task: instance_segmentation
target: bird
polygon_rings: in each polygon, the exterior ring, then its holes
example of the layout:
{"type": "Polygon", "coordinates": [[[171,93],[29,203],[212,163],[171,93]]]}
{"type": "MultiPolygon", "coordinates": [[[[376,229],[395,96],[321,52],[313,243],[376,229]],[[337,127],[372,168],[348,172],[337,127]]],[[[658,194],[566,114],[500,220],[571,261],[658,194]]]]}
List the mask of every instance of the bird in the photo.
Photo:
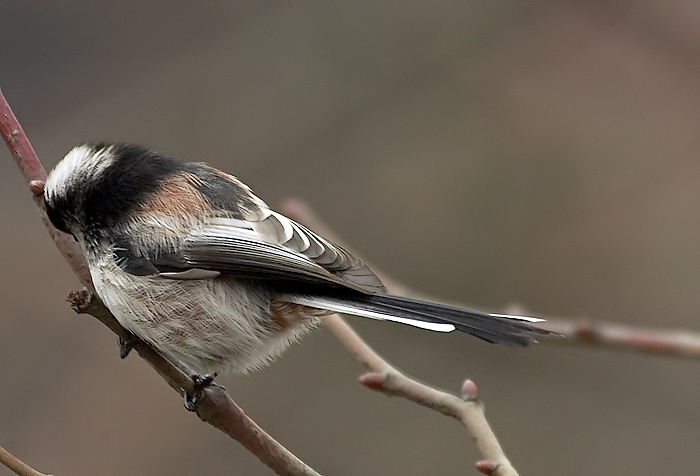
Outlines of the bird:
{"type": "Polygon", "coordinates": [[[349,251],[270,208],[239,179],[202,162],[186,162],[138,145],[122,143],[84,143],[70,150],[48,175],[43,196],[47,215],[55,228],[73,236],[85,255],[97,295],[125,329],[155,347],[170,360],[181,362],[198,375],[216,375],[226,372],[243,373],[265,367],[330,314],[339,313],[405,324],[438,332],[461,331],[488,342],[523,348],[536,341],[534,335],[548,332],[532,325],[543,320],[532,317],[489,313],[443,303],[387,294],[386,288],[366,263],[349,251]]]}

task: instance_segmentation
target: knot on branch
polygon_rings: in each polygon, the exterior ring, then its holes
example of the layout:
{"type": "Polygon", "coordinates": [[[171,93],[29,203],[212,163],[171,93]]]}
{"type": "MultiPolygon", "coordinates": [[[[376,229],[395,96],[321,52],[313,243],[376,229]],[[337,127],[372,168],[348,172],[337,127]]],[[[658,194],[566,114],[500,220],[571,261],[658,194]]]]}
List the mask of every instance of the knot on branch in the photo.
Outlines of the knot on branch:
{"type": "Polygon", "coordinates": [[[575,335],[584,342],[591,343],[597,342],[599,339],[599,333],[594,323],[589,319],[583,319],[578,320],[575,325],[575,335]]]}
{"type": "Polygon", "coordinates": [[[43,180],[31,180],[29,183],[29,187],[34,196],[38,197],[43,195],[44,188],[45,186],[45,181],[43,180]]]}
{"type": "Polygon", "coordinates": [[[470,379],[465,379],[462,385],[461,390],[461,397],[466,401],[474,401],[478,399],[478,389],[475,383],[470,379]]]}
{"type": "Polygon", "coordinates": [[[95,311],[98,306],[103,306],[101,302],[94,293],[93,293],[86,288],[79,291],[73,291],[68,294],[66,300],[74,311],[79,314],[89,314],[93,311],[95,311]]]}
{"type": "Polygon", "coordinates": [[[387,380],[388,375],[384,373],[369,372],[360,376],[359,379],[360,383],[369,389],[376,391],[386,391],[385,384],[387,380]]]}
{"type": "Polygon", "coordinates": [[[476,464],[476,469],[480,472],[486,475],[494,475],[498,469],[500,465],[491,461],[485,460],[479,460],[476,464]]]}

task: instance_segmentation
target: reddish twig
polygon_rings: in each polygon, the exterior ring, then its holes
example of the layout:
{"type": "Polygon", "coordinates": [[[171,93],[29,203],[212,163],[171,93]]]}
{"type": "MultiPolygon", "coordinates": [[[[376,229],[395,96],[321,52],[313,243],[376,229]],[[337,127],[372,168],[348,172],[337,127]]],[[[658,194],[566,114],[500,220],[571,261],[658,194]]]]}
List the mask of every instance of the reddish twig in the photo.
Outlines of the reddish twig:
{"type": "Polygon", "coordinates": [[[47,228],[54,242],[82,284],[92,290],[92,282],[87,263],[78,245],[72,237],[55,229],[51,224],[46,214],[43,199],[43,190],[47,175],[45,170],[27,137],[0,90],[0,134],[3,138],[31,191],[38,208],[42,221],[47,228]]]}
{"type": "MultiPolygon", "coordinates": [[[[44,212],[43,189],[47,175],[29,141],[1,92],[0,93],[0,133],[5,141],[29,187],[39,208],[42,219],[58,248],[80,281],[88,290],[78,293],[72,293],[69,299],[76,311],[93,315],[120,337],[129,340],[129,344],[157,371],[175,391],[191,394],[196,386],[189,375],[163,357],[149,345],[131,335],[121,327],[109,310],[95,297],[88,266],[80,248],[72,237],[55,229],[44,212]]],[[[222,431],[241,444],[279,475],[294,476],[318,476],[318,473],[300,460],[266,433],[235,404],[222,387],[212,386],[204,391],[202,397],[197,402],[195,411],[201,419],[222,431]]]]}

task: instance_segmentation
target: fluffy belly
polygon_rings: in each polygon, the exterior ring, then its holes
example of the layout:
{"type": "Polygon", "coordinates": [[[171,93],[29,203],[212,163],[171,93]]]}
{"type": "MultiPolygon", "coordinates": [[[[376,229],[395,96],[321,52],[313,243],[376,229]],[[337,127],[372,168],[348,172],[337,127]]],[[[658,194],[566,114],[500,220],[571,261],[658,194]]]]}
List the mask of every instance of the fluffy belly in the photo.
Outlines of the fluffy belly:
{"type": "Polygon", "coordinates": [[[270,292],[248,282],[226,277],[197,280],[179,280],[145,276],[136,276],[123,272],[114,262],[90,268],[97,293],[122,326],[152,345],[171,359],[178,359],[200,374],[212,374],[226,371],[243,372],[261,367],[267,364],[318,322],[313,312],[291,314],[285,309],[286,303],[275,302],[270,292]]]}

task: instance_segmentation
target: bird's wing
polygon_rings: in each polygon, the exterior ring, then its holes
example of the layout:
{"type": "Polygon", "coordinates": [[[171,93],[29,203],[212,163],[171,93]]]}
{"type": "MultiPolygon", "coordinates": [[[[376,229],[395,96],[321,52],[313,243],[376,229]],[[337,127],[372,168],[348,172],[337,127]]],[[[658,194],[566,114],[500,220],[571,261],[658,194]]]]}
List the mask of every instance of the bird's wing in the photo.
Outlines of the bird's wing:
{"type": "Polygon", "coordinates": [[[210,216],[203,217],[201,226],[194,227],[179,247],[171,253],[162,253],[157,256],[133,260],[130,267],[127,259],[123,261],[125,270],[134,274],[158,274],[164,278],[179,279],[200,279],[222,274],[236,275],[256,279],[280,280],[286,284],[305,283],[349,288],[370,294],[384,294],[386,290],[379,279],[365,263],[349,252],[290,219],[272,210],[247,187],[234,177],[202,164],[191,164],[192,185],[211,205],[215,212],[210,216]]]}
{"type": "MultiPolygon", "coordinates": [[[[299,282],[352,288],[367,293],[384,293],[385,289],[374,273],[361,261],[348,252],[281,215],[274,212],[259,223],[227,218],[217,218],[211,223],[190,233],[177,255],[188,269],[204,270],[259,279],[274,279],[289,283],[299,282]]],[[[160,273],[165,277],[178,277],[176,273],[160,273]]]]}

